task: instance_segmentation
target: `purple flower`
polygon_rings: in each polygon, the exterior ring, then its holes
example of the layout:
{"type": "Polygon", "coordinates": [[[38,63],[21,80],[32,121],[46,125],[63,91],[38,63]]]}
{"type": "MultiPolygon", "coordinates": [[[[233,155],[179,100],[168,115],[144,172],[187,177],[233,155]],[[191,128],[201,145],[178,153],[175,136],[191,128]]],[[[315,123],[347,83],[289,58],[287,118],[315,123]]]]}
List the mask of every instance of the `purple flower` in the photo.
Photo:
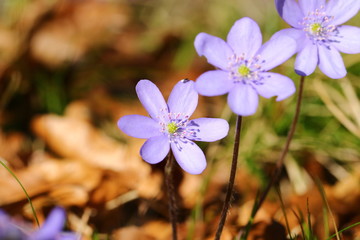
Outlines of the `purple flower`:
{"type": "Polygon", "coordinates": [[[12,220],[6,213],[1,210],[0,211],[0,239],[10,239],[21,240],[26,239],[26,234],[22,232],[18,226],[12,220]]]}
{"type": "Polygon", "coordinates": [[[12,219],[4,212],[0,210],[0,239],[28,240],[76,240],[80,238],[77,234],[70,232],[61,232],[65,222],[65,212],[62,208],[58,207],[52,211],[44,223],[39,230],[31,231],[32,230],[26,231],[25,230],[26,223],[17,222],[12,219]]]}
{"type": "Polygon", "coordinates": [[[189,120],[197,105],[198,101],[198,95],[194,88],[194,82],[189,80],[182,80],[175,85],[166,103],[161,93],[154,83],[147,80],[140,80],[136,87],[136,91],[140,101],[151,117],[136,115],[130,115],[120,118],[118,122],[118,127],[127,134],[133,137],[147,139],[140,151],[141,157],[147,162],[151,164],[155,164],[163,160],[167,155],[171,149],[178,164],[187,172],[193,174],[199,174],[206,168],[206,161],[203,151],[192,141],[199,141],[212,142],[223,138],[227,135],[229,128],[228,124],[224,119],[208,118],[201,118],[189,120]]]}
{"type": "Polygon", "coordinates": [[[64,209],[59,207],[55,207],[51,212],[47,218],[45,222],[38,231],[34,232],[29,239],[34,240],[76,240],[80,238],[77,234],[70,232],[62,232],[62,230],[64,226],[66,218],[66,215],[64,209]]]}
{"type": "Polygon", "coordinates": [[[295,70],[297,74],[304,76],[310,75],[315,69],[318,64],[320,70],[329,77],[335,79],[345,77],[346,71],[340,52],[352,54],[360,53],[360,28],[352,26],[340,25],[348,20],[358,13],[360,6],[360,0],[330,0],[326,2],[325,0],[300,0],[297,2],[294,0],[275,0],[277,9],[280,15],[292,28],[282,30],[276,35],[285,35],[293,37],[298,42],[298,52],[295,63],[295,70]]]}
{"type": "Polygon", "coordinates": [[[207,58],[208,62],[218,68],[218,70],[208,71],[199,76],[195,85],[196,90],[202,95],[209,96],[214,96],[228,93],[228,103],[233,112],[242,116],[247,116],[255,113],[258,105],[258,95],[269,98],[277,95],[277,101],[283,100],[291,95],[295,92],[295,86],[291,79],[285,76],[276,73],[266,72],[279,65],[291,57],[296,52],[296,44],[294,40],[285,36],[273,37],[266,43],[262,46],[262,36],[259,27],[256,22],[249,18],[243,18],[235,22],[227,36],[227,42],[217,37],[204,33],[198,34],[195,40],[195,48],[199,55],[207,58]]]}

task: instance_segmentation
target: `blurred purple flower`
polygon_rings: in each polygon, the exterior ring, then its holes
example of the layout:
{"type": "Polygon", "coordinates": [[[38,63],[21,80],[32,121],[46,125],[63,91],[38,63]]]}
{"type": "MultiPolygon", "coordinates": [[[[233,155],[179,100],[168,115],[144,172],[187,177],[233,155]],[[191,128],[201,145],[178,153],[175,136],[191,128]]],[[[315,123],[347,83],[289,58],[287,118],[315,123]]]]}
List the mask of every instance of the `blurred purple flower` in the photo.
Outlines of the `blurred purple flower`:
{"type": "Polygon", "coordinates": [[[262,36],[259,27],[256,22],[249,18],[243,18],[235,22],[230,30],[227,37],[227,42],[217,37],[204,33],[198,34],[195,40],[195,47],[198,54],[207,58],[208,62],[219,69],[203,73],[197,80],[195,86],[196,90],[202,95],[209,96],[214,96],[228,93],[228,103],[233,112],[242,116],[247,116],[255,113],[258,105],[258,95],[268,98],[276,96],[278,102],[292,95],[295,91],[294,83],[287,77],[276,73],[266,72],[279,65],[291,57],[296,51],[296,43],[292,38],[284,36],[273,37],[266,43],[262,46],[262,36]]]}
{"type": "Polygon", "coordinates": [[[360,0],[330,0],[326,2],[325,0],[300,0],[297,2],[294,0],[275,0],[276,7],[280,15],[292,28],[281,30],[276,35],[285,35],[293,37],[298,42],[298,52],[295,63],[295,70],[297,74],[304,76],[310,75],[315,69],[317,65],[324,74],[331,78],[335,79],[345,77],[346,71],[340,52],[352,54],[360,53],[360,28],[352,26],[340,25],[348,20],[358,13],[360,6],[360,0]]]}
{"type": "Polygon", "coordinates": [[[38,231],[34,232],[29,239],[34,240],[75,240],[80,238],[77,234],[70,232],[62,232],[66,219],[66,214],[63,208],[57,207],[52,210],[50,214],[47,218],[45,222],[38,231]]]}
{"type": "Polygon", "coordinates": [[[171,149],[178,164],[187,172],[193,174],[199,174],[206,168],[206,161],[203,151],[192,141],[199,141],[212,142],[223,138],[227,135],[229,128],[227,121],[215,118],[201,118],[189,120],[197,105],[198,101],[198,95],[194,88],[194,82],[186,79],[177,83],[173,89],[166,104],[161,93],[154,83],[148,80],[140,80],[136,87],[136,91],[140,101],[151,117],[136,115],[130,115],[120,118],[118,122],[118,127],[127,134],[133,137],[147,139],[140,151],[141,156],[147,163],[154,164],[160,162],[165,158],[171,149]]]}
{"type": "Polygon", "coordinates": [[[11,239],[20,240],[27,239],[27,237],[26,235],[21,229],[6,213],[1,210],[0,211],[0,239],[11,239]]]}
{"type": "Polygon", "coordinates": [[[65,212],[62,208],[58,207],[53,209],[49,216],[39,230],[31,231],[26,231],[26,223],[17,222],[10,218],[7,214],[0,210],[0,239],[26,240],[76,240],[80,238],[77,234],[70,232],[61,232],[65,222],[65,212]]]}

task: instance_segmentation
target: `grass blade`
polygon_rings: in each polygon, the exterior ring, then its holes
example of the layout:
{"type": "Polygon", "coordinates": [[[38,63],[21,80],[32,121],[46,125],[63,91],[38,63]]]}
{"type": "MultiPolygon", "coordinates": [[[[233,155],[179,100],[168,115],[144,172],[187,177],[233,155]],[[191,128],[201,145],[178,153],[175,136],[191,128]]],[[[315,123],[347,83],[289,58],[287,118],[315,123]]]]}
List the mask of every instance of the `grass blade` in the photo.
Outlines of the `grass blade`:
{"type": "Polygon", "coordinates": [[[0,163],[13,177],[18,183],[22,189],[25,194],[28,201],[32,210],[33,215],[35,219],[37,226],[40,227],[39,221],[37,215],[35,211],[35,209],[29,196],[26,190],[20,181],[11,169],[5,164],[3,159],[1,157],[0,159],[0,163]]]}

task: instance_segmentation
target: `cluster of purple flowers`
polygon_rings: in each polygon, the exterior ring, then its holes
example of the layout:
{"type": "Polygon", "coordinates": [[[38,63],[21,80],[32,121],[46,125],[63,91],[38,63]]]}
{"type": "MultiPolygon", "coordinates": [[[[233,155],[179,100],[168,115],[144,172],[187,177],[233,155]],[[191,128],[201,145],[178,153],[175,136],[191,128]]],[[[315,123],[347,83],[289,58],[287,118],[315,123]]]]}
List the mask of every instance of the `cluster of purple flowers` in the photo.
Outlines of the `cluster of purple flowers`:
{"type": "Polygon", "coordinates": [[[0,210],[0,239],[23,240],[77,240],[81,238],[77,234],[70,232],[62,232],[66,218],[64,209],[58,207],[53,209],[43,225],[37,230],[33,230],[26,225],[28,224],[21,222],[17,221],[8,216],[6,213],[0,210]]]}
{"type": "Polygon", "coordinates": [[[360,53],[360,28],[351,26],[339,26],[359,12],[360,0],[275,0],[275,4],[279,14],[292,28],[282,30],[274,34],[269,41],[262,45],[262,37],[260,29],[256,22],[246,17],[236,21],[228,33],[226,41],[206,33],[197,34],[194,45],[197,52],[200,56],[205,56],[210,64],[214,65],[218,69],[202,73],[195,83],[184,79],[177,84],[166,103],[157,87],[147,79],[139,82],[136,88],[139,99],[148,112],[151,118],[135,115],[126,116],[121,118],[118,123],[119,128],[130,136],[147,139],[140,151],[142,158],[146,161],[153,164],[162,161],[167,155],[171,149],[179,165],[186,171],[193,174],[199,174],[206,168],[205,155],[192,141],[215,141],[227,136],[229,126],[224,120],[204,118],[189,120],[197,104],[197,94],[212,96],[227,94],[228,104],[233,112],[241,116],[248,116],[255,113],[258,105],[259,95],[266,98],[277,97],[277,102],[286,99],[295,92],[295,86],[291,79],[285,76],[269,71],[284,62],[297,53],[295,64],[295,72],[302,76],[307,76],[314,72],[317,65],[325,75],[331,78],[342,78],[347,74],[343,61],[339,52],[350,53],[360,53]]]}

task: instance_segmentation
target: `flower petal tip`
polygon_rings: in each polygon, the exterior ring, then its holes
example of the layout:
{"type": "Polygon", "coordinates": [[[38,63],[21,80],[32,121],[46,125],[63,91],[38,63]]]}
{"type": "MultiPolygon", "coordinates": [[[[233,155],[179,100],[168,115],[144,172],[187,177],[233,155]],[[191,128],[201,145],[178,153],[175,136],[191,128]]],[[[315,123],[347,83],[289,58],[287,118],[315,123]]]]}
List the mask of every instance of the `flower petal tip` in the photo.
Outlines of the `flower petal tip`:
{"type": "Polygon", "coordinates": [[[301,76],[307,76],[310,74],[307,74],[302,71],[295,69],[295,73],[301,76]]]}

